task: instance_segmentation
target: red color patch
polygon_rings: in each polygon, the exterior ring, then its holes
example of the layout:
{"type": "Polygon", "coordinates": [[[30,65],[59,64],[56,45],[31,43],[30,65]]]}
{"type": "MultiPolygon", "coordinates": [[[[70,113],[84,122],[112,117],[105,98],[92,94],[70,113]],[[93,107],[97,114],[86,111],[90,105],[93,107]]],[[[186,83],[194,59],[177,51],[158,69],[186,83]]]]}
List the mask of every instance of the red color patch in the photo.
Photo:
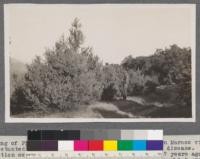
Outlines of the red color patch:
{"type": "Polygon", "coordinates": [[[102,151],[103,149],[103,141],[101,140],[90,140],[89,143],[89,150],[92,151],[102,151]]]}

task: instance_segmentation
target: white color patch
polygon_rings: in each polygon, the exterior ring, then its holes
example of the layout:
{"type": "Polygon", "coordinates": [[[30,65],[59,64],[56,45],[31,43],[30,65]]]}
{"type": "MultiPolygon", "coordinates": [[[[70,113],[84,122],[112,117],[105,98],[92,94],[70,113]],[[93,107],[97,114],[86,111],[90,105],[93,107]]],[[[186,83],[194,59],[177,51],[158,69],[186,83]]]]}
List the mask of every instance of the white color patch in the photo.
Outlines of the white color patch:
{"type": "Polygon", "coordinates": [[[74,141],[70,141],[72,140],[68,141],[58,141],[58,151],[73,151],[74,149],[74,141]]]}
{"type": "Polygon", "coordinates": [[[148,130],[148,135],[147,139],[150,140],[163,140],[163,130],[148,130]]]}

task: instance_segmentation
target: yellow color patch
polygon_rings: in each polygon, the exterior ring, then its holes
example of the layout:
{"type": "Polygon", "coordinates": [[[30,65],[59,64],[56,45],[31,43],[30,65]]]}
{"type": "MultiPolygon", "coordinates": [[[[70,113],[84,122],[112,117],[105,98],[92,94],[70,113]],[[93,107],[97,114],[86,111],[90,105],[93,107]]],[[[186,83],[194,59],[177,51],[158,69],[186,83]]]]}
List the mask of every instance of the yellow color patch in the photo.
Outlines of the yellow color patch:
{"type": "Polygon", "coordinates": [[[117,151],[117,141],[115,140],[104,140],[103,145],[104,152],[105,151],[117,151]]]}

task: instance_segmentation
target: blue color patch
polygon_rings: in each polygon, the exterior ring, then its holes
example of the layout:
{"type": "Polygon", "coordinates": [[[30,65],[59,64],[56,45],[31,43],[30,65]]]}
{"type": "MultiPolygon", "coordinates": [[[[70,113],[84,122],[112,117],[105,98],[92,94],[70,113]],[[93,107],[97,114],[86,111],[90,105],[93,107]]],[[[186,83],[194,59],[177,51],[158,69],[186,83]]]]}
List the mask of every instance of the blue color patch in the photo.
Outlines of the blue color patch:
{"type": "Polygon", "coordinates": [[[147,144],[146,140],[134,140],[133,143],[133,150],[140,151],[142,151],[146,150],[146,146],[147,144]]]}

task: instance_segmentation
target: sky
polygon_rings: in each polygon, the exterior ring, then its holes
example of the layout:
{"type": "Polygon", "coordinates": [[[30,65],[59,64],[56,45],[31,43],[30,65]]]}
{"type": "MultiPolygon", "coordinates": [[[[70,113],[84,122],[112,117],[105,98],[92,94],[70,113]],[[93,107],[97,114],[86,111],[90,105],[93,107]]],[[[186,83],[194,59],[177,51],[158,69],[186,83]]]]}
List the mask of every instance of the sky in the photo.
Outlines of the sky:
{"type": "Polygon", "coordinates": [[[154,53],[156,49],[163,49],[173,44],[177,44],[181,47],[191,47],[194,45],[195,33],[195,6],[193,5],[168,4],[158,5],[132,5],[134,4],[120,5],[68,5],[64,4],[60,5],[48,5],[42,4],[38,5],[34,4],[30,5],[24,4],[11,4],[5,6],[5,28],[7,40],[10,39],[9,48],[9,52],[10,56],[24,63],[30,63],[36,55],[43,57],[45,49],[54,47],[55,43],[64,33],[67,37],[69,29],[74,18],[79,18],[82,25],[82,30],[85,36],[85,42],[84,46],[93,46],[94,54],[98,55],[103,62],[114,63],[120,63],[126,56],[131,55],[134,57],[141,56],[147,56],[154,53]]]}

